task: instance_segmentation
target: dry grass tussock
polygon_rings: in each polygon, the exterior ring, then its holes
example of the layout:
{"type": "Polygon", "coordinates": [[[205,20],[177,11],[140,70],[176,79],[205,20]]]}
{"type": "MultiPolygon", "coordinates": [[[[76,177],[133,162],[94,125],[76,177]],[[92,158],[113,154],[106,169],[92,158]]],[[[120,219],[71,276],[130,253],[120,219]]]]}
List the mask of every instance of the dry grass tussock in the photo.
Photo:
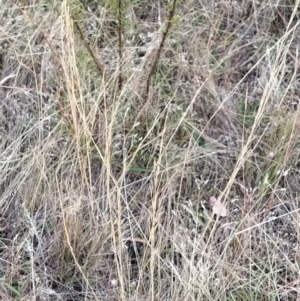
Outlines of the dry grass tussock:
{"type": "Polygon", "coordinates": [[[299,59],[300,21],[299,0],[233,1],[190,0],[186,1],[122,0],[99,1],[85,0],[0,0],[0,292],[0,300],[218,300],[223,301],[268,300],[300,300],[299,197],[299,94],[300,88],[299,59]]]}

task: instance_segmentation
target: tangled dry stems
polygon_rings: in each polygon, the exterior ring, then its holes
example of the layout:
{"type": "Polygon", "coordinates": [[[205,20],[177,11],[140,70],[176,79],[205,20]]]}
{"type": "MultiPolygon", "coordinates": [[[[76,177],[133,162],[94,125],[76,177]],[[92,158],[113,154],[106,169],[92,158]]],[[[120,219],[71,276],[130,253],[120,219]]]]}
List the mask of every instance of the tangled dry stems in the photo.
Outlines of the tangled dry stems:
{"type": "Polygon", "coordinates": [[[298,105],[299,77],[298,73],[299,1],[178,1],[172,20],[168,19],[170,8],[167,4],[137,0],[131,2],[105,1],[8,1],[1,1],[0,100],[1,165],[0,190],[0,254],[1,274],[0,297],[5,300],[299,300],[299,295],[299,174],[299,110],[298,105]],[[227,207],[227,217],[215,217],[207,202],[213,195],[227,207]],[[166,25],[170,20],[171,26],[161,47],[166,25]],[[161,52],[157,61],[158,48],[161,52]]]}

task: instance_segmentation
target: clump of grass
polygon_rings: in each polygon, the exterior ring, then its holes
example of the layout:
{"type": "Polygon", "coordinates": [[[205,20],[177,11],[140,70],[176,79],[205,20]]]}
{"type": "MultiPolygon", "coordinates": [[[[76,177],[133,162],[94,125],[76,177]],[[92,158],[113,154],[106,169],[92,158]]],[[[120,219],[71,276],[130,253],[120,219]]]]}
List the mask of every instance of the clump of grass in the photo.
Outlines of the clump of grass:
{"type": "Polygon", "coordinates": [[[269,1],[259,4],[250,1],[210,3],[195,1],[148,2],[143,0],[127,1],[1,1],[0,23],[3,29],[0,33],[0,259],[0,295],[3,300],[104,300],[298,300],[299,261],[298,256],[299,217],[298,182],[299,148],[298,99],[298,1],[269,1]],[[227,216],[217,216],[209,200],[213,197],[226,208],[227,216]]]}

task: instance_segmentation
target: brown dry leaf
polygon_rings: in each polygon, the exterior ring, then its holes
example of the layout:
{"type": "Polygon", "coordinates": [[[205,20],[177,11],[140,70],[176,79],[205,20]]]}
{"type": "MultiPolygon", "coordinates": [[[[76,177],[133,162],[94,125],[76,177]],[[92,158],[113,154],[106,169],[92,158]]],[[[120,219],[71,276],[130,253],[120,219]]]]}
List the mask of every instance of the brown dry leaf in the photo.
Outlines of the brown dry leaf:
{"type": "Polygon", "coordinates": [[[213,213],[222,217],[228,216],[227,215],[227,210],[224,204],[222,204],[220,200],[217,199],[213,196],[211,196],[209,200],[209,204],[211,205],[213,213]]]}

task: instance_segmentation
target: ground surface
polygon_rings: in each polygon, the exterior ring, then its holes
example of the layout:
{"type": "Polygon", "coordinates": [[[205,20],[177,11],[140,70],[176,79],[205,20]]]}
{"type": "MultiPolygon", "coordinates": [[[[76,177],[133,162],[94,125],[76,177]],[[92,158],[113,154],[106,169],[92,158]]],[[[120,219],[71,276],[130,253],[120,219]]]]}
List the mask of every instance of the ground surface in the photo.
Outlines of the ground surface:
{"type": "Polygon", "coordinates": [[[299,1],[277,0],[208,1],[196,0],[178,1],[130,0],[92,1],[0,0],[0,300],[229,300],[300,300],[299,197],[299,97],[300,85],[299,62],[300,20],[299,1]]]}

